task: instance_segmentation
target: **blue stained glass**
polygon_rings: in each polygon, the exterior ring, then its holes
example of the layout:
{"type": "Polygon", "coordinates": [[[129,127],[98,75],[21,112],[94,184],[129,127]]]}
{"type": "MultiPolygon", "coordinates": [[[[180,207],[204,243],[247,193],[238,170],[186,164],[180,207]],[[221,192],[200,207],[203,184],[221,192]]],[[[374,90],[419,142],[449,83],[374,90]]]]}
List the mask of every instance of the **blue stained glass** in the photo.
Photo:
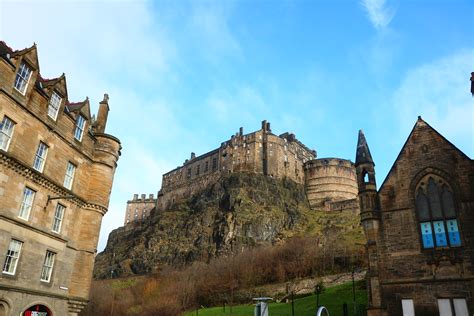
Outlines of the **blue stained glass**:
{"type": "Polygon", "coordinates": [[[448,233],[450,244],[450,245],[454,247],[461,246],[461,242],[456,218],[452,220],[450,220],[446,221],[447,225],[448,233]]]}
{"type": "Polygon", "coordinates": [[[437,247],[446,247],[447,245],[447,239],[443,221],[436,221],[434,222],[433,223],[435,236],[436,244],[437,247]]]}
{"type": "Polygon", "coordinates": [[[433,248],[434,246],[434,242],[432,233],[431,224],[428,222],[424,222],[426,223],[420,223],[422,235],[423,245],[424,248],[433,248]]]}

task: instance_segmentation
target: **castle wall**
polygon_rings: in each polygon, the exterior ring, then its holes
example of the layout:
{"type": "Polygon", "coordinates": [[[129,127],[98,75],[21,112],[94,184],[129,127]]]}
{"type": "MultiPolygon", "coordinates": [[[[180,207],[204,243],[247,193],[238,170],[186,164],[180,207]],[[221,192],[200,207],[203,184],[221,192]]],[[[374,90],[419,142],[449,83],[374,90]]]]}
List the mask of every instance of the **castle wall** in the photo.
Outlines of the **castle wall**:
{"type": "Polygon", "coordinates": [[[157,203],[157,199],[155,199],[153,194],[149,194],[148,199],[144,193],[139,199],[138,194],[135,194],[132,200],[127,201],[126,214],[125,213],[124,225],[128,224],[132,222],[136,222],[141,221],[147,219],[150,214],[151,210],[155,207],[157,203]]]}
{"type": "Polygon", "coordinates": [[[335,209],[353,208],[353,202],[338,203],[336,204],[333,203],[343,201],[356,200],[358,193],[355,168],[351,161],[337,158],[324,158],[309,161],[305,165],[305,182],[307,195],[311,208],[316,209],[337,210],[335,209]],[[329,204],[335,204],[331,206],[329,204]]]}

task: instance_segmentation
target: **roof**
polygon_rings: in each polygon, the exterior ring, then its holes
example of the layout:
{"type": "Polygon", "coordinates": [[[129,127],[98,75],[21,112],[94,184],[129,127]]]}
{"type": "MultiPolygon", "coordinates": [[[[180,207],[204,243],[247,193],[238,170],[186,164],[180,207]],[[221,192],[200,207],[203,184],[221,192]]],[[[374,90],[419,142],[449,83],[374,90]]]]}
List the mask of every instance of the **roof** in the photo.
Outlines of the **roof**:
{"type": "Polygon", "coordinates": [[[356,154],[355,165],[358,166],[356,165],[367,163],[374,164],[368,145],[364,134],[362,130],[359,130],[357,147],[356,154]]]}
{"type": "Polygon", "coordinates": [[[450,146],[462,156],[468,160],[473,160],[469,157],[452,143],[425,121],[419,116],[414,126],[406,140],[389,171],[387,174],[378,191],[380,192],[388,179],[390,175],[396,166],[400,158],[406,147],[413,135],[415,131],[423,126],[427,127],[431,130],[450,146]]]}

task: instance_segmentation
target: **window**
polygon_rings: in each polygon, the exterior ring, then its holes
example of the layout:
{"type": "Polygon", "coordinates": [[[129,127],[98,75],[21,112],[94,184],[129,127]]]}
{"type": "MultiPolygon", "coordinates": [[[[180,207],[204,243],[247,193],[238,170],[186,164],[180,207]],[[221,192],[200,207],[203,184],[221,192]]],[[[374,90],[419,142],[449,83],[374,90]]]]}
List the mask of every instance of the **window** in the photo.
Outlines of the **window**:
{"type": "Polygon", "coordinates": [[[11,140],[15,123],[12,122],[8,117],[4,116],[3,120],[0,123],[0,149],[7,151],[11,140]]]}
{"type": "Polygon", "coordinates": [[[402,306],[403,316],[413,316],[415,315],[413,301],[412,299],[402,299],[402,306]]]}
{"type": "Polygon", "coordinates": [[[32,72],[30,66],[29,68],[25,62],[21,63],[20,67],[17,73],[14,85],[15,89],[17,89],[21,94],[25,94],[28,84],[32,72]]]}
{"type": "Polygon", "coordinates": [[[46,251],[46,253],[44,263],[42,268],[40,280],[45,282],[49,282],[51,280],[51,276],[54,264],[55,255],[57,255],[55,253],[50,251],[46,251]]]}
{"type": "Polygon", "coordinates": [[[17,240],[12,239],[10,242],[7,252],[5,261],[3,269],[3,273],[8,274],[14,275],[16,271],[16,269],[20,255],[21,250],[22,246],[23,243],[17,240]]]}
{"type": "Polygon", "coordinates": [[[35,158],[33,165],[33,168],[38,171],[41,172],[43,171],[44,165],[46,159],[48,148],[48,147],[45,143],[41,142],[40,142],[36,153],[35,158]]]}
{"type": "Polygon", "coordinates": [[[209,168],[209,161],[206,161],[205,163],[204,172],[208,172],[209,168]]]}
{"type": "Polygon", "coordinates": [[[21,205],[18,217],[28,221],[31,210],[34,198],[36,192],[33,190],[27,187],[25,187],[23,194],[22,202],[21,205]]]}
{"type": "Polygon", "coordinates": [[[200,165],[198,165],[196,169],[196,175],[199,175],[200,173],[200,165]]]}
{"type": "Polygon", "coordinates": [[[213,158],[212,161],[212,170],[217,170],[217,158],[213,158]]]}
{"type": "Polygon", "coordinates": [[[62,224],[63,216],[64,216],[65,206],[61,205],[62,204],[57,204],[53,220],[52,231],[56,233],[60,233],[61,228],[62,224]]]}
{"type": "Polygon", "coordinates": [[[438,301],[439,315],[448,316],[469,316],[466,301],[465,299],[461,299],[457,298],[453,299],[445,298],[447,299],[438,299],[438,301]]]}
{"type": "Polygon", "coordinates": [[[72,186],[74,178],[76,168],[75,164],[74,166],[71,162],[68,162],[66,170],[66,172],[64,180],[64,187],[70,190],[72,189],[72,186]]]}
{"type": "Polygon", "coordinates": [[[82,115],[78,115],[77,117],[75,129],[74,133],[74,137],[79,141],[83,140],[82,139],[85,125],[85,119],[82,115]]]}
{"type": "Polygon", "coordinates": [[[420,225],[422,242],[425,249],[443,247],[457,247],[461,246],[461,240],[456,216],[454,200],[452,191],[448,186],[441,178],[434,176],[430,176],[422,180],[416,191],[416,197],[415,201],[418,218],[420,225]]]}
{"type": "Polygon", "coordinates": [[[62,99],[56,92],[53,92],[49,101],[48,108],[48,116],[52,118],[54,120],[56,120],[59,110],[59,109],[62,99]]]}

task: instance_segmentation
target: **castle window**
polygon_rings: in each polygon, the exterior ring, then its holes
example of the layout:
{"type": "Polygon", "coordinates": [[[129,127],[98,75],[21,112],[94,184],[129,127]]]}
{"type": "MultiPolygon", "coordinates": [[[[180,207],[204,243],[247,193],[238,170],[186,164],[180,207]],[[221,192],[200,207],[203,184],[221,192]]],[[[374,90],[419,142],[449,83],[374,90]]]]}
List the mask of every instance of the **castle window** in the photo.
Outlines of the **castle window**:
{"type": "Polygon", "coordinates": [[[364,183],[369,183],[369,176],[367,172],[365,171],[364,170],[363,179],[364,183]]]}
{"type": "Polygon", "coordinates": [[[45,143],[41,142],[40,142],[35,155],[35,159],[33,164],[33,168],[41,173],[43,170],[47,154],[48,148],[48,147],[45,143]]]}
{"type": "Polygon", "coordinates": [[[444,247],[457,247],[461,246],[461,242],[453,195],[447,184],[439,178],[430,176],[426,181],[422,181],[417,190],[415,201],[418,218],[420,225],[422,244],[425,249],[444,247]]]}
{"type": "Polygon", "coordinates": [[[187,170],[187,177],[188,179],[192,177],[191,176],[192,169],[190,166],[187,170]]]}
{"type": "Polygon", "coordinates": [[[11,140],[15,123],[7,117],[5,115],[3,119],[0,123],[0,149],[7,151],[11,140]]]}
{"type": "Polygon", "coordinates": [[[31,210],[34,198],[36,192],[33,190],[27,187],[25,187],[23,194],[22,201],[18,217],[28,221],[31,210]]]}
{"type": "Polygon", "coordinates": [[[53,92],[49,101],[48,108],[48,116],[50,117],[54,120],[56,120],[59,110],[60,104],[62,100],[62,98],[55,92],[53,92]]]}
{"type": "Polygon", "coordinates": [[[78,115],[76,121],[75,129],[74,134],[75,139],[76,139],[79,141],[81,141],[83,136],[85,125],[85,119],[82,115],[78,115]]]}
{"type": "Polygon", "coordinates": [[[199,175],[200,173],[200,165],[198,165],[196,169],[196,175],[199,175]]]}
{"type": "Polygon", "coordinates": [[[208,172],[209,167],[209,163],[207,160],[205,163],[204,172],[208,172]]]}
{"type": "Polygon", "coordinates": [[[15,83],[14,84],[14,88],[24,95],[26,91],[30,77],[31,77],[32,71],[31,69],[26,63],[22,62],[16,75],[15,83]]]}
{"type": "Polygon", "coordinates": [[[54,265],[55,255],[57,255],[53,252],[48,250],[46,253],[42,269],[41,274],[40,280],[44,282],[50,282],[53,268],[54,265]]]}
{"type": "Polygon", "coordinates": [[[212,170],[217,170],[217,158],[213,158],[212,161],[212,170]]]}
{"type": "Polygon", "coordinates": [[[65,208],[63,205],[59,204],[57,204],[55,211],[52,228],[52,231],[56,233],[60,233],[61,228],[64,214],[65,208]]]}
{"type": "Polygon", "coordinates": [[[76,167],[75,165],[70,162],[68,162],[65,175],[64,184],[63,182],[64,187],[70,190],[72,189],[72,186],[74,178],[76,167]]]}
{"type": "Polygon", "coordinates": [[[23,242],[13,239],[10,242],[7,252],[5,262],[4,261],[3,273],[13,275],[15,274],[17,265],[19,260],[21,250],[23,242]]]}

